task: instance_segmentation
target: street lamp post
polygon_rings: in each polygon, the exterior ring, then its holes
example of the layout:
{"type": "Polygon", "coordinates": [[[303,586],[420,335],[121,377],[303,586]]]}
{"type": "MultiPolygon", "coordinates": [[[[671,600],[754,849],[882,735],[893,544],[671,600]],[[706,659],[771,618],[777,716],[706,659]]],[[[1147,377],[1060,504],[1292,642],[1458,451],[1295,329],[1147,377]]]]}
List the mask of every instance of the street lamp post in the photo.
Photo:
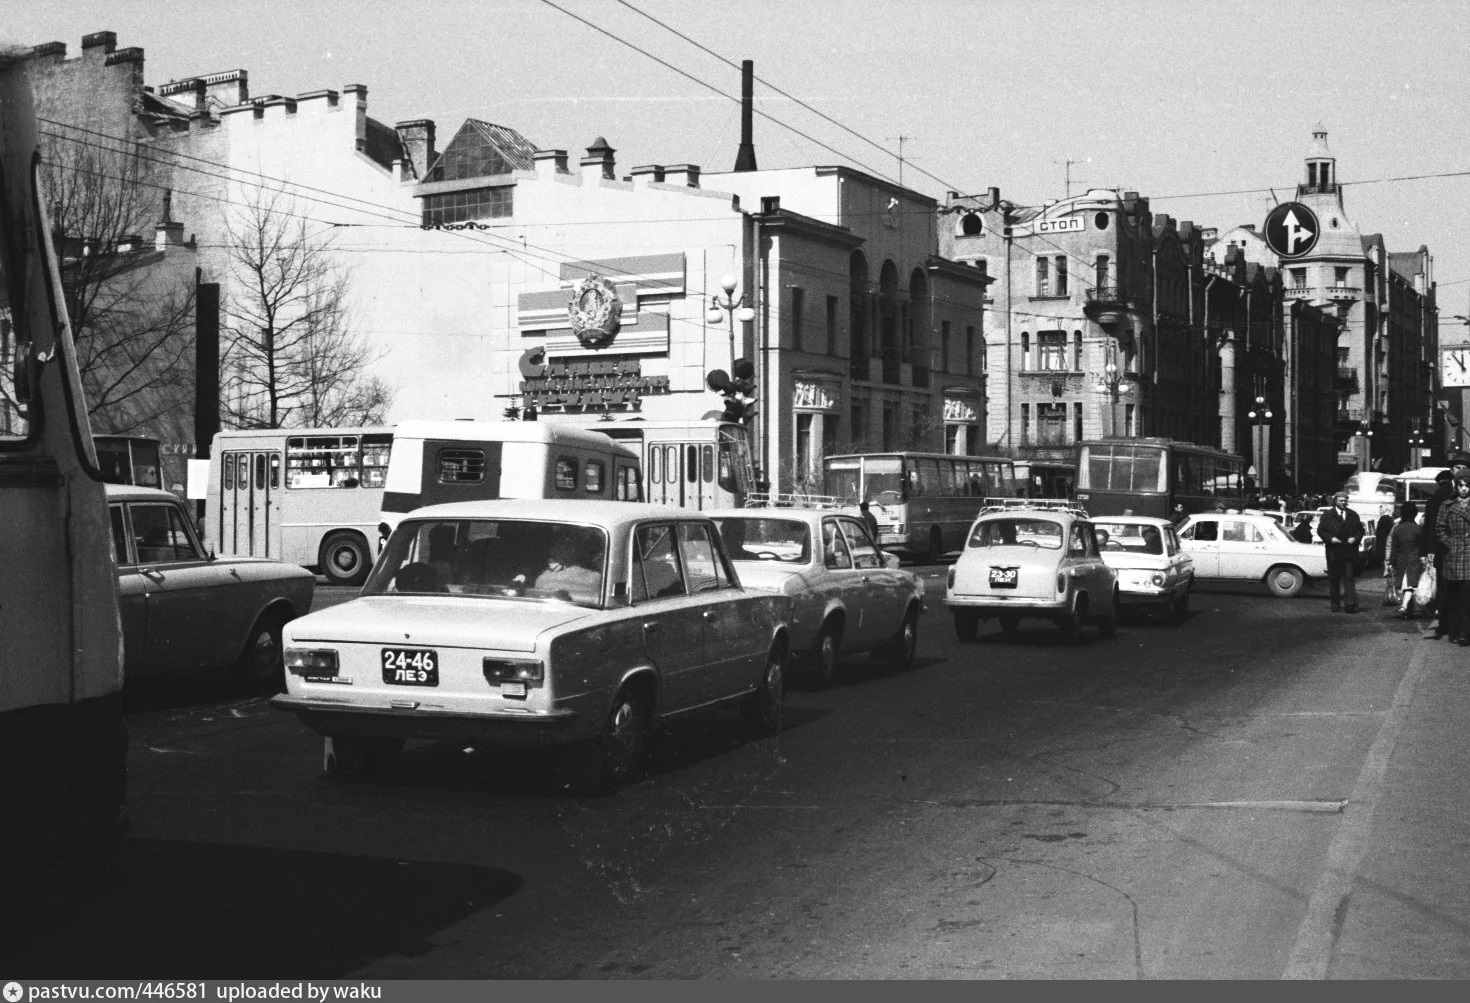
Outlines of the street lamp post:
{"type": "Polygon", "coordinates": [[[724,292],[723,297],[716,295],[710,297],[710,303],[706,316],[707,322],[712,326],[717,326],[728,316],[729,326],[730,361],[732,367],[737,357],[735,338],[737,320],[743,323],[751,323],[755,318],[755,311],[748,304],[744,296],[736,298],[734,294],[739,284],[738,278],[733,274],[727,274],[721,278],[720,285],[724,292]]]}
{"type": "Polygon", "coordinates": [[[1118,423],[1117,408],[1120,397],[1131,392],[1132,387],[1125,378],[1125,374],[1117,366],[1114,352],[1109,348],[1107,361],[1097,383],[1093,388],[1096,393],[1106,395],[1109,400],[1109,435],[1117,436],[1118,423]]]}
{"type": "Polygon", "coordinates": [[[1257,469],[1257,492],[1265,493],[1269,485],[1269,441],[1270,423],[1273,415],[1264,396],[1258,396],[1254,400],[1252,409],[1248,411],[1247,416],[1254,426],[1255,454],[1255,461],[1257,469]]]}
{"type": "Polygon", "coordinates": [[[1355,451],[1360,455],[1360,471],[1367,471],[1372,469],[1371,449],[1372,439],[1374,433],[1369,422],[1365,420],[1359,422],[1359,428],[1354,434],[1354,439],[1358,440],[1355,446],[1355,451]]]}
{"type": "Polygon", "coordinates": [[[1408,469],[1417,469],[1423,465],[1423,452],[1428,446],[1428,438],[1419,428],[1416,420],[1408,438],[1409,456],[1409,461],[1408,469]]]}

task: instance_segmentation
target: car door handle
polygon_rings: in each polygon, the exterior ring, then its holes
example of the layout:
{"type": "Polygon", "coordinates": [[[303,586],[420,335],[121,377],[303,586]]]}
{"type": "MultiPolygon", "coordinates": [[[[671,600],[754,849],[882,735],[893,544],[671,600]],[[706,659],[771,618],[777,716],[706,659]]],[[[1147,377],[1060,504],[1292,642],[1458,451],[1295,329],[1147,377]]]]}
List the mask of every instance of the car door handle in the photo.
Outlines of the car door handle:
{"type": "Polygon", "coordinates": [[[140,568],[139,573],[154,582],[162,582],[165,576],[160,572],[153,568],[140,568]]]}
{"type": "Polygon", "coordinates": [[[707,610],[702,613],[702,619],[706,621],[711,621],[716,619],[716,612],[709,610],[707,610]]]}
{"type": "Polygon", "coordinates": [[[658,631],[659,627],[659,623],[656,621],[645,621],[642,626],[645,633],[653,633],[658,631]]]}
{"type": "Polygon", "coordinates": [[[865,582],[865,583],[871,581],[870,576],[866,575],[860,576],[860,581],[865,582]]]}

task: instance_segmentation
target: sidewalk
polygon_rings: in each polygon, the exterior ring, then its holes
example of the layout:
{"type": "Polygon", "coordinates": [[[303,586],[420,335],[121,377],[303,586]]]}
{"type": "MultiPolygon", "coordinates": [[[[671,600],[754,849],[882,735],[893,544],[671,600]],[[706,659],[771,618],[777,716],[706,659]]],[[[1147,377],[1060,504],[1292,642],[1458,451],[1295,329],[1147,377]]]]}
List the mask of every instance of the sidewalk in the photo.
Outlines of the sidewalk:
{"type": "MultiPolygon", "coordinates": [[[[1381,736],[1364,768],[1364,775],[1381,766],[1381,776],[1372,786],[1368,804],[1349,805],[1348,820],[1355,809],[1370,813],[1344,899],[1336,903],[1336,934],[1325,976],[1331,979],[1470,979],[1470,782],[1470,649],[1432,638],[1427,620],[1414,621],[1419,633],[1401,633],[1403,660],[1383,670],[1403,673],[1381,736]],[[1381,754],[1384,761],[1375,768],[1374,754],[1381,754]]],[[[1381,605],[1384,579],[1359,579],[1363,613],[1387,619],[1392,610],[1381,605]]]]}

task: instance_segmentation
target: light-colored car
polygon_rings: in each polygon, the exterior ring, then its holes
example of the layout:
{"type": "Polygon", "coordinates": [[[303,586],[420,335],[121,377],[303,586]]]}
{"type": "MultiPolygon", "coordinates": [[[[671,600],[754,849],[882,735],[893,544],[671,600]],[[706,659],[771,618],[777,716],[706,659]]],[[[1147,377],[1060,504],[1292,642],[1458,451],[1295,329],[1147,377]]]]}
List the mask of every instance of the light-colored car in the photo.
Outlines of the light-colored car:
{"type": "Polygon", "coordinates": [[[251,682],[279,688],[283,682],[281,630],[285,623],[310,611],[315,577],[303,568],[263,558],[216,558],[201,547],[191,514],[176,495],[159,489],[109,484],[105,486],[109,506],[124,643],[124,671],[127,678],[187,669],[231,666],[238,675],[251,682]]]}
{"type": "Polygon", "coordinates": [[[346,775],[371,773],[387,764],[409,739],[467,739],[485,747],[589,743],[594,787],[615,786],[634,777],[643,763],[649,730],[658,719],[737,702],[751,726],[764,732],[778,728],[790,642],[789,598],[744,587],[711,519],[696,511],[637,503],[578,500],[497,500],[430,506],[413,511],[395,528],[358,598],[292,622],[286,630],[287,693],[271,701],[324,736],[324,769],[346,775]]]}
{"type": "Polygon", "coordinates": [[[901,670],[912,666],[917,646],[919,616],[924,608],[924,585],[918,576],[899,569],[899,558],[879,550],[859,516],[829,508],[779,508],[725,510],[712,515],[745,586],[779,593],[792,599],[791,633],[793,652],[807,660],[825,684],[835,679],[840,652],[871,650],[901,670]]]}
{"type": "Polygon", "coordinates": [[[1057,623],[1067,641],[1078,640],[1083,623],[1096,623],[1103,638],[1115,634],[1118,611],[1117,573],[1101,558],[1091,521],[1081,509],[1039,503],[1034,507],[986,509],[972,525],[962,553],[949,572],[945,602],[953,614],[956,634],[961,641],[974,640],[981,619],[998,618],[1003,633],[1013,635],[1023,617],[1044,618],[1057,623]]]}
{"type": "Polygon", "coordinates": [[[1178,534],[1185,550],[1194,560],[1195,581],[1217,580],[1264,582],[1277,597],[1296,596],[1311,578],[1325,578],[1327,572],[1325,547],[1320,543],[1303,544],[1291,538],[1274,519],[1267,516],[1227,512],[1193,514],[1180,525],[1178,534]]]}
{"type": "Polygon", "coordinates": [[[1164,519],[1133,516],[1106,516],[1094,520],[1094,530],[1103,560],[1117,572],[1120,608],[1161,613],[1176,622],[1182,621],[1187,612],[1194,575],[1194,560],[1183,548],[1172,523],[1164,519]]]}

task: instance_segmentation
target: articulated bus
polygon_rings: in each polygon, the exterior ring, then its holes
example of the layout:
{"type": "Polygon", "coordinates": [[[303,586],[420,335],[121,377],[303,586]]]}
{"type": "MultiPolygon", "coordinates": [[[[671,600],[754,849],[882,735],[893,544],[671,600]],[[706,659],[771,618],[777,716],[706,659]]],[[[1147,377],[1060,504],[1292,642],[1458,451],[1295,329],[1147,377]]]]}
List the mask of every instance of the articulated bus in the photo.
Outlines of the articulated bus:
{"type": "Polygon", "coordinates": [[[221,554],[267,557],[315,569],[333,585],[359,585],[365,578],[381,543],[405,513],[421,506],[453,501],[501,498],[584,498],[640,501],[640,473],[637,453],[605,436],[543,422],[488,422],[412,420],[393,426],[374,427],[221,431],[214,439],[206,494],[205,539],[221,554]]]}
{"type": "Polygon", "coordinates": [[[110,520],[62,292],[61,275],[46,214],[47,196],[41,189],[36,123],[25,59],[0,52],[0,335],[0,528],[0,839],[4,907],[0,937],[14,925],[27,925],[89,893],[116,873],[127,823],[124,805],[127,741],[121,701],[122,653],[110,520]]]}
{"type": "Polygon", "coordinates": [[[1015,498],[1021,493],[1013,460],[1002,457],[984,457],[912,452],[831,455],[824,460],[825,492],[842,504],[855,505],[866,499],[878,524],[880,545],[886,550],[931,560],[961,545],[971,525],[988,498],[1015,498]]]}
{"type": "Polygon", "coordinates": [[[602,433],[634,449],[641,456],[644,475],[644,494],[648,502],[702,510],[742,508],[755,485],[749,430],[743,424],[715,419],[667,420],[620,419],[604,420],[598,415],[556,416],[552,421],[602,433]]]}
{"type": "Polygon", "coordinates": [[[1189,514],[1221,507],[1240,510],[1246,501],[1245,477],[1246,459],[1211,447],[1161,438],[1118,438],[1083,441],[1078,444],[1076,502],[1092,516],[1131,514],[1171,519],[1177,503],[1189,514]]]}

